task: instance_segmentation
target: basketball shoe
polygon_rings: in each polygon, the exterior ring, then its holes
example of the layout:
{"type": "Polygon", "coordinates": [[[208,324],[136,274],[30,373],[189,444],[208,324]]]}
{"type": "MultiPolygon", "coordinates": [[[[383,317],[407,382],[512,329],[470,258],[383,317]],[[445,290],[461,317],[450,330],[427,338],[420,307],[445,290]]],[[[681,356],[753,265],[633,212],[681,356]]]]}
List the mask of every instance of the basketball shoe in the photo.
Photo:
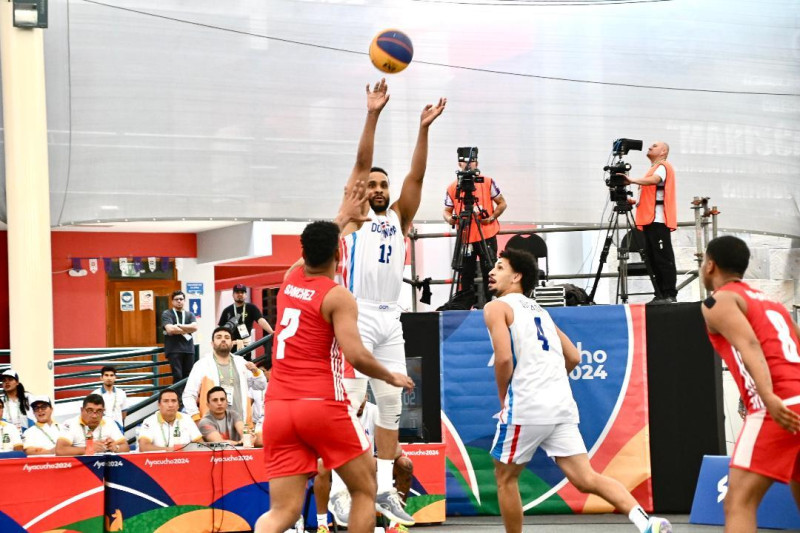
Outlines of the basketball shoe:
{"type": "Polygon", "coordinates": [[[654,516],[650,516],[648,522],[648,526],[644,533],[672,533],[672,529],[671,524],[667,519],[659,517],[654,516]]]}
{"type": "Polygon", "coordinates": [[[376,510],[392,521],[405,526],[411,526],[415,524],[414,519],[403,510],[405,505],[396,489],[393,488],[387,491],[377,494],[375,506],[376,510]]]}

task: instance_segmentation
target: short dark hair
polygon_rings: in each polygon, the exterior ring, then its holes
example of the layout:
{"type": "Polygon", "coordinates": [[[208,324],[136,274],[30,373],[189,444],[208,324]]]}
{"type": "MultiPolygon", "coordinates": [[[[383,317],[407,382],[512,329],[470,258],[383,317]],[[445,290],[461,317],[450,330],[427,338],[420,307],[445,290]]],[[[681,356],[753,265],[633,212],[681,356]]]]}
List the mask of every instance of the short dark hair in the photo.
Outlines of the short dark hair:
{"type": "Polygon", "coordinates": [[[171,299],[173,299],[177,296],[184,296],[185,299],[185,295],[182,290],[176,290],[171,293],[171,299]]]}
{"type": "Polygon", "coordinates": [[[105,407],[105,403],[102,396],[98,394],[90,394],[83,400],[82,407],[85,408],[89,404],[101,405],[105,407]]]}
{"type": "Polygon", "coordinates": [[[167,394],[172,393],[170,394],[175,394],[178,399],[180,400],[180,396],[176,390],[168,388],[165,388],[160,391],[158,398],[158,403],[161,403],[162,398],[167,394]]]}
{"type": "Polygon", "coordinates": [[[706,254],[721,270],[743,276],[749,265],[750,253],[749,249],[743,240],[733,236],[725,235],[711,240],[707,245],[706,254]]]}
{"type": "Polygon", "coordinates": [[[301,235],[301,244],[303,252],[303,257],[307,265],[311,267],[319,267],[325,265],[334,258],[339,242],[339,238],[340,232],[339,228],[335,223],[327,221],[316,221],[307,225],[304,229],[301,235]]]}
{"type": "Polygon", "coordinates": [[[383,168],[375,166],[374,166],[370,168],[370,173],[375,172],[379,172],[385,175],[387,178],[388,180],[388,174],[383,168]]]}
{"type": "Polygon", "coordinates": [[[538,266],[536,257],[527,251],[506,248],[499,256],[507,261],[515,273],[518,273],[522,275],[521,283],[524,294],[528,294],[538,283],[538,266]]]}
{"type": "Polygon", "coordinates": [[[218,326],[213,330],[212,335],[212,340],[216,333],[222,331],[226,332],[232,336],[232,332],[230,328],[226,326],[218,326]]]}
{"type": "Polygon", "coordinates": [[[116,370],[114,366],[103,366],[100,372],[101,376],[107,372],[112,372],[116,375],[117,374],[116,370]]]}
{"type": "Polygon", "coordinates": [[[227,400],[227,393],[223,387],[219,386],[215,386],[208,390],[207,395],[207,401],[211,402],[210,401],[211,395],[216,392],[221,392],[225,393],[227,400]]]}

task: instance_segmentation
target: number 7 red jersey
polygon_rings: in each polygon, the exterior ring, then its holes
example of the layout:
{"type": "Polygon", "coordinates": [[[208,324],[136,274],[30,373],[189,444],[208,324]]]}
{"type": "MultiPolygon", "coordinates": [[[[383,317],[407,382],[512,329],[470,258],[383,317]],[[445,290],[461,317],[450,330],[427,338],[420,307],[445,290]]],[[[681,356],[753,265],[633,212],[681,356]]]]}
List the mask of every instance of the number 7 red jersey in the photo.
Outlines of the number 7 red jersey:
{"type": "Polygon", "coordinates": [[[280,288],[277,299],[278,314],[273,343],[271,376],[265,400],[280,400],[313,399],[347,401],[342,383],[343,357],[336,342],[332,325],[324,320],[321,313],[321,306],[326,294],[338,284],[326,276],[306,276],[303,266],[291,271],[280,288]]]}
{"type": "MultiPolygon", "coordinates": [[[[771,300],[761,292],[740,281],[734,281],[722,286],[715,292],[730,291],[739,294],[747,303],[747,318],[761,346],[770,372],[774,393],[785,401],[800,396],[800,355],[798,351],[799,342],[787,309],[781,304],[771,300]]],[[[726,363],[737,385],[749,413],[765,409],[764,405],[757,393],[755,383],[744,365],[740,354],[722,335],[709,333],[709,338],[713,346],[726,363]]]]}

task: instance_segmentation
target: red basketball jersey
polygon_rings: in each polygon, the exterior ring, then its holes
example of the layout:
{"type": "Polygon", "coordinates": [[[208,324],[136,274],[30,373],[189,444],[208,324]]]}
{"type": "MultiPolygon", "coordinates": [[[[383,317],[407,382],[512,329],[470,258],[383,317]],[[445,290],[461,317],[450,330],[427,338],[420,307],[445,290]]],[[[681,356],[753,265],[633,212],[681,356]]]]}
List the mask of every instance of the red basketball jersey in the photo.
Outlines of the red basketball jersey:
{"type": "Polygon", "coordinates": [[[280,288],[277,299],[278,316],[273,343],[272,361],[273,365],[265,400],[320,399],[346,401],[342,380],[343,357],[335,340],[332,324],[325,321],[321,313],[321,305],[326,294],[338,284],[324,276],[306,276],[303,267],[298,267],[291,272],[280,288]]]}
{"type": "MultiPolygon", "coordinates": [[[[731,291],[740,295],[747,302],[747,312],[746,317],[761,345],[770,373],[774,391],[781,399],[786,400],[800,395],[800,355],[798,351],[799,342],[788,311],[782,304],[770,300],[761,292],[740,281],[735,281],[720,287],[716,292],[731,291]]],[[[764,405],[757,393],[755,383],[745,367],[740,354],[722,335],[709,333],[710,341],[727,365],[745,402],[748,412],[752,412],[764,409],[764,405]]]]}

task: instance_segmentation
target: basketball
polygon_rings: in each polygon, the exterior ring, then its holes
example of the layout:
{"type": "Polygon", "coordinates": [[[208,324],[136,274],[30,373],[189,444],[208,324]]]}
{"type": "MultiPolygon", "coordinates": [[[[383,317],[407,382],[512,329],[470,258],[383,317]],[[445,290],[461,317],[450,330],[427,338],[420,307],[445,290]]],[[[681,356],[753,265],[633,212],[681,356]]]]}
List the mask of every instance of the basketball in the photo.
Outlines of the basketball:
{"type": "Polygon", "coordinates": [[[375,67],[384,72],[392,74],[400,72],[406,68],[411,61],[413,56],[413,46],[409,37],[401,31],[392,29],[388,29],[378,33],[372,41],[369,50],[370,59],[375,67]]]}

